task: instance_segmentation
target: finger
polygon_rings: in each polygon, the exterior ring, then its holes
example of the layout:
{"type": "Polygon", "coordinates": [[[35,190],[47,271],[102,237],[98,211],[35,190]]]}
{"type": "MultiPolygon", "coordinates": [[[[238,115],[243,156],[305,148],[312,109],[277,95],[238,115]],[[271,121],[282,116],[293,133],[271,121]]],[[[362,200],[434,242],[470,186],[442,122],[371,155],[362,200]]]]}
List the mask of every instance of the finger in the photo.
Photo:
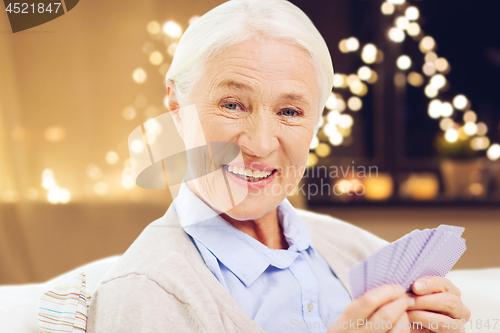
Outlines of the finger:
{"type": "Polygon", "coordinates": [[[448,316],[457,319],[465,319],[467,312],[468,311],[464,311],[464,305],[460,298],[453,294],[449,293],[436,293],[420,296],[411,296],[415,301],[415,305],[409,306],[408,310],[424,310],[437,312],[448,316]]]}
{"type": "Polygon", "coordinates": [[[414,293],[418,295],[422,295],[443,292],[452,293],[460,298],[461,294],[460,289],[453,284],[449,279],[443,277],[437,276],[427,276],[417,280],[413,283],[411,288],[414,293]]]}
{"type": "Polygon", "coordinates": [[[389,330],[394,327],[397,327],[398,319],[401,318],[406,311],[408,307],[408,296],[405,295],[397,299],[389,302],[379,308],[367,321],[364,326],[367,331],[372,332],[385,332],[389,330]],[[387,324],[390,323],[390,326],[387,324]]]}
{"type": "Polygon", "coordinates": [[[410,333],[411,326],[410,326],[408,314],[405,311],[402,316],[398,319],[396,323],[393,327],[389,332],[392,333],[410,333]]]}
{"type": "Polygon", "coordinates": [[[400,298],[405,295],[405,291],[403,287],[399,285],[384,285],[368,291],[360,297],[348,305],[345,310],[344,313],[347,318],[357,318],[364,319],[368,318],[379,308],[385,304],[396,299],[400,298]]]}
{"type": "Polygon", "coordinates": [[[464,320],[454,319],[444,315],[436,313],[426,311],[416,310],[407,311],[409,318],[411,322],[416,323],[415,328],[424,328],[428,329],[433,332],[440,333],[465,333],[465,330],[459,328],[464,325],[464,320]]]}

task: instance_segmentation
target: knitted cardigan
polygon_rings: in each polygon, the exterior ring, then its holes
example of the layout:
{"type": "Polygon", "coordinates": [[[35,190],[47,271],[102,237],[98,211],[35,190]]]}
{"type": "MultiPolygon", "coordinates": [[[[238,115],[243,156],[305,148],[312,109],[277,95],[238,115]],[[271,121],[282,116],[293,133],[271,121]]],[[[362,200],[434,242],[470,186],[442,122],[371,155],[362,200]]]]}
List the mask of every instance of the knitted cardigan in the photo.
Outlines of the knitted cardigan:
{"type": "MultiPolygon", "coordinates": [[[[118,261],[108,272],[92,296],[89,309],[87,333],[132,332],[264,332],[251,318],[246,315],[207,267],[197,249],[180,225],[178,218],[171,204],[166,213],[160,218],[149,224],[118,261]]],[[[350,224],[328,216],[297,209],[298,215],[308,228],[314,247],[325,259],[346,289],[351,295],[348,273],[349,268],[387,243],[373,234],[350,224]]]]}

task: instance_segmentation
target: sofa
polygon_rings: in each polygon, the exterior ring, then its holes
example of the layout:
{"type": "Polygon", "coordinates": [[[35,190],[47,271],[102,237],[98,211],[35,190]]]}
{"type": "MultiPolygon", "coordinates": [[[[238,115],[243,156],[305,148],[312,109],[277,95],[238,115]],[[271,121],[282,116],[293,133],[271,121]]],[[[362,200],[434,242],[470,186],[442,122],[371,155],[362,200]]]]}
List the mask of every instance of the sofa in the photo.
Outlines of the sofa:
{"type": "MultiPolygon", "coordinates": [[[[33,333],[40,332],[38,325],[38,315],[40,299],[45,292],[83,272],[86,278],[86,292],[89,303],[92,294],[110,267],[118,260],[120,256],[112,256],[88,264],[61,275],[44,283],[33,284],[0,286],[0,333],[33,333]]],[[[472,310],[471,321],[465,325],[467,333],[500,333],[500,268],[486,268],[488,269],[454,270],[450,271],[447,276],[451,281],[461,289],[463,302],[472,310]]]]}

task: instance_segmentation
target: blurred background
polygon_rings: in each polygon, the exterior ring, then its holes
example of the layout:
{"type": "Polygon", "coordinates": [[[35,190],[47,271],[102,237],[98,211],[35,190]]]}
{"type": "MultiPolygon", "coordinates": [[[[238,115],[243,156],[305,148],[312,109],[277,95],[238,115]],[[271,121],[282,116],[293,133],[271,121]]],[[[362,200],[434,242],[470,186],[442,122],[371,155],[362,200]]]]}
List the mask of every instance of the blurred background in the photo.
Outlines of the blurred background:
{"type": "MultiPolygon", "coordinates": [[[[500,163],[500,51],[499,22],[500,2],[459,0],[361,0],[309,1],[292,1],[310,17],[328,44],[335,67],[335,87],[325,108],[322,127],[312,144],[306,173],[301,185],[306,195],[297,190],[289,198],[295,206],[331,215],[362,227],[390,242],[415,229],[433,228],[443,224],[463,226],[468,249],[455,268],[474,268],[500,266],[500,163]]],[[[0,14],[0,285],[42,281],[93,260],[124,252],[148,224],[164,214],[172,200],[169,190],[148,190],[135,186],[128,150],[128,134],[147,120],[166,112],[164,79],[180,36],[192,21],[223,1],[195,0],[186,3],[166,0],[82,2],[70,12],[41,26],[13,34],[6,14],[0,14]]]]}

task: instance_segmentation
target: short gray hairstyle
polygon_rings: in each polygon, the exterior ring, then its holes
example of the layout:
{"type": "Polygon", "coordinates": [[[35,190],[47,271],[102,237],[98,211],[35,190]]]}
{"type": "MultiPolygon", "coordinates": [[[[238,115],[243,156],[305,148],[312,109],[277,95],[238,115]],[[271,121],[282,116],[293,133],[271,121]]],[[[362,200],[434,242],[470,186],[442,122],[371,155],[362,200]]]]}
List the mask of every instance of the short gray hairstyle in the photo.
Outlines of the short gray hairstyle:
{"type": "Polygon", "coordinates": [[[323,38],[312,22],[304,12],[293,4],[286,0],[230,0],[214,8],[193,22],[186,30],[180,40],[170,67],[165,78],[174,82],[179,103],[184,104],[203,72],[204,66],[211,58],[217,55],[226,48],[252,38],[264,36],[290,42],[304,49],[312,57],[312,63],[316,69],[321,88],[320,107],[318,121],[321,117],[322,112],[332,89],[334,72],[331,57],[327,46],[323,38]]]}

